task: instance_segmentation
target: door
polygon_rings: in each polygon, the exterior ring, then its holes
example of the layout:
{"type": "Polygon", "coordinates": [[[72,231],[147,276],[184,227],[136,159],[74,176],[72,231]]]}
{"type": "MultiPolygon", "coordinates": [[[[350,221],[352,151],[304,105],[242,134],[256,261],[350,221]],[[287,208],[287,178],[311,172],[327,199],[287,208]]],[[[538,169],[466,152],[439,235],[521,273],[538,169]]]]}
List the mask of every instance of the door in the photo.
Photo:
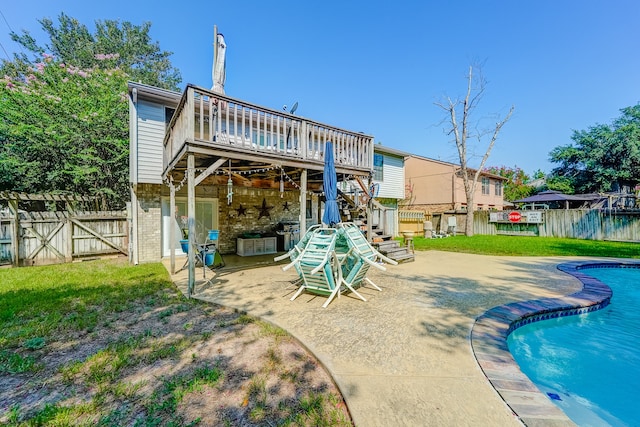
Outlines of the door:
{"type": "MultiPolygon", "coordinates": [[[[162,256],[170,256],[169,234],[170,226],[175,227],[176,243],[176,254],[179,255],[183,254],[179,242],[183,237],[182,224],[179,218],[187,216],[187,202],[186,198],[176,198],[176,216],[178,220],[170,215],[170,199],[162,199],[162,256]]],[[[196,224],[196,233],[195,238],[197,243],[202,243],[206,240],[208,231],[218,229],[218,199],[198,199],[196,202],[196,212],[195,216],[196,224]]]]}

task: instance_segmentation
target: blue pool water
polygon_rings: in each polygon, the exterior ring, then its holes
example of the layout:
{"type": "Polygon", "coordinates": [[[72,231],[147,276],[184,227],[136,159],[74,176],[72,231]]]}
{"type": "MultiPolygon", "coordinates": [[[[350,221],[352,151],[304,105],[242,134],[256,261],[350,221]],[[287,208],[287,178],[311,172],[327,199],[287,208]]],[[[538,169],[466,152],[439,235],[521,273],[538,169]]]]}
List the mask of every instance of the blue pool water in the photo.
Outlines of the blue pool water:
{"type": "Polygon", "coordinates": [[[604,309],[586,314],[536,322],[515,330],[508,338],[509,349],[525,374],[576,423],[581,426],[640,426],[640,268],[605,268],[601,269],[586,269],[581,271],[600,280],[612,288],[613,294],[610,305],[604,309]]]}

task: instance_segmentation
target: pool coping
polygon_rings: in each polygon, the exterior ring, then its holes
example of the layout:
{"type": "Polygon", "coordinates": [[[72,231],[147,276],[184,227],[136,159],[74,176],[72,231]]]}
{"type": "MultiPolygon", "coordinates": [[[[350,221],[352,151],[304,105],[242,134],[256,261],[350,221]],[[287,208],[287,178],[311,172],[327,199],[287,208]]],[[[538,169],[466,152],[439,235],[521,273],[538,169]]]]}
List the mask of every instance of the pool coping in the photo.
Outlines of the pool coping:
{"type": "Polygon", "coordinates": [[[522,423],[528,426],[546,425],[563,426],[575,426],[574,422],[557,406],[524,374],[508,349],[507,340],[509,334],[519,327],[538,321],[567,316],[583,314],[605,308],[610,302],[613,292],[607,285],[579,270],[595,268],[640,268],[640,262],[626,261],[574,261],[557,265],[558,269],[580,280],[583,286],[579,292],[564,296],[510,303],[492,308],[477,318],[471,332],[471,346],[476,360],[489,382],[522,423]]]}

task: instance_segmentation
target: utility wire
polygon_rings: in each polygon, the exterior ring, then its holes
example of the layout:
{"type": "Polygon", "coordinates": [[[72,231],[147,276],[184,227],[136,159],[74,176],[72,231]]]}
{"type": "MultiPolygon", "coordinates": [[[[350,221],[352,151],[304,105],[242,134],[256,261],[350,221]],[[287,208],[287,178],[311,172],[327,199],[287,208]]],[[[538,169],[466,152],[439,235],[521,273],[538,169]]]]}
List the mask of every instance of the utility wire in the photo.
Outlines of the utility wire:
{"type": "MultiPolygon", "coordinates": [[[[13,33],[14,32],[7,20],[3,12],[0,9],[0,17],[1,15],[6,25],[10,32],[11,33],[13,33]]],[[[7,51],[2,43],[0,41],[0,46],[2,49],[8,61],[11,61],[11,59],[7,51]]]]}

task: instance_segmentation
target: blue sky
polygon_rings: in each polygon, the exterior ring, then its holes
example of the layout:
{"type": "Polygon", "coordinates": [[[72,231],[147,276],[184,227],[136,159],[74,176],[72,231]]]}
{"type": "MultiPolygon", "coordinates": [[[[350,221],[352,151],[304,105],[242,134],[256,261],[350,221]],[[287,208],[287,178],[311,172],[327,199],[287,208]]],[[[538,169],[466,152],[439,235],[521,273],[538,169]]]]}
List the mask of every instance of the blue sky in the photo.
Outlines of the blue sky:
{"type": "MultiPolygon", "coordinates": [[[[554,147],[570,143],[572,132],[619,117],[619,109],[640,103],[640,3],[636,0],[541,0],[534,2],[498,0],[418,1],[252,1],[183,1],[164,8],[159,1],[131,1],[111,0],[106,2],[33,0],[0,4],[0,42],[9,55],[20,48],[9,39],[9,30],[29,30],[42,45],[46,40],[37,21],[45,16],[55,20],[62,11],[93,28],[95,19],[118,19],[136,24],[151,21],[151,35],[163,49],[174,52],[170,60],[182,72],[183,82],[211,88],[212,37],[214,23],[227,41],[227,95],[276,109],[299,102],[298,115],[343,128],[374,135],[377,141],[393,148],[446,161],[458,162],[455,147],[443,130],[444,112],[434,104],[447,96],[454,98],[464,94],[468,66],[481,63],[488,86],[474,118],[482,118],[481,127],[490,126],[497,115],[504,116],[512,104],[516,113],[504,127],[487,165],[519,166],[530,174],[537,169],[552,170],[547,156],[554,147]]],[[[477,154],[483,154],[485,145],[477,145],[477,154]]]]}

